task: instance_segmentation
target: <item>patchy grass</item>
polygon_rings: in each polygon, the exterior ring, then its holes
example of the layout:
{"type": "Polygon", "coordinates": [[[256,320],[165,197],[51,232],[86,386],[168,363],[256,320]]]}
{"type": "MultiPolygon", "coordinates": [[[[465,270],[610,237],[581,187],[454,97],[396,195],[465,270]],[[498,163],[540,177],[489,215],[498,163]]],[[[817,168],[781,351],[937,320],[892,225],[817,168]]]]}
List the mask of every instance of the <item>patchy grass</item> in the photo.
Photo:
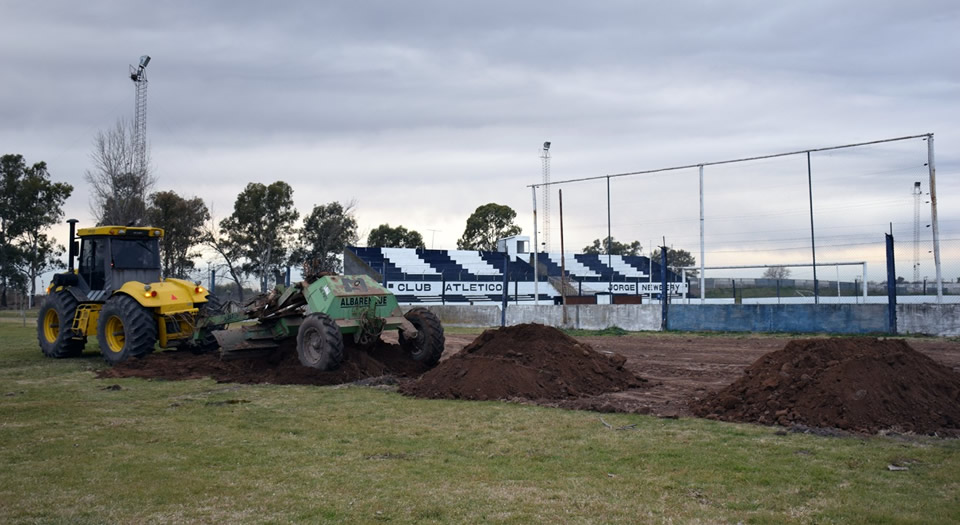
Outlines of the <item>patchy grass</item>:
{"type": "Polygon", "coordinates": [[[771,428],[690,419],[666,420],[640,415],[602,415],[614,427],[635,424],[636,430],[613,430],[601,424],[597,414],[504,403],[417,400],[379,389],[354,387],[246,386],[200,381],[94,380],[92,371],[105,366],[96,354],[69,360],[42,359],[32,329],[0,324],[0,522],[110,523],[377,522],[411,523],[542,522],[627,523],[647,522],[754,523],[957,523],[960,519],[960,440],[872,438],[829,438],[806,435],[774,435],[771,428]],[[910,466],[908,471],[889,472],[891,462],[910,466]]]}
{"type": "Polygon", "coordinates": [[[474,327],[454,326],[444,325],[444,330],[445,334],[468,335],[478,335],[488,329],[492,329],[499,328],[499,326],[493,327],[474,327]]]}
{"type": "Polygon", "coordinates": [[[630,332],[617,326],[613,326],[600,330],[570,329],[562,330],[568,335],[575,337],[602,336],[620,336],[629,335],[637,332],[630,332]]]}

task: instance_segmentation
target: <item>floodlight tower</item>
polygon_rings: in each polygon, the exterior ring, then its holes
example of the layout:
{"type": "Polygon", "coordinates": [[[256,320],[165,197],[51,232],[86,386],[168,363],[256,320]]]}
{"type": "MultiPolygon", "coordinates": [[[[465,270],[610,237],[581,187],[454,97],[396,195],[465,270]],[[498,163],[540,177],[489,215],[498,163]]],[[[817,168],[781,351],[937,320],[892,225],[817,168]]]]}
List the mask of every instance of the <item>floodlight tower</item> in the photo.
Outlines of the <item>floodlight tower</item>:
{"type": "MultiPolygon", "coordinates": [[[[545,141],[541,149],[542,171],[543,182],[542,191],[542,227],[544,252],[549,253],[550,249],[550,189],[549,185],[550,181],[550,151],[551,142],[545,141]]],[[[534,248],[539,251],[539,246],[534,248]]]]}
{"type": "Polygon", "coordinates": [[[914,185],[913,191],[914,203],[914,219],[913,252],[913,283],[920,282],[920,211],[922,195],[921,182],[917,181],[914,185]]]}
{"type": "Polygon", "coordinates": [[[135,86],[135,114],[133,134],[134,162],[134,168],[138,174],[146,173],[146,121],[147,99],[147,88],[148,80],[144,71],[151,59],[149,55],[144,55],[140,57],[138,67],[130,66],[130,77],[135,86]]]}

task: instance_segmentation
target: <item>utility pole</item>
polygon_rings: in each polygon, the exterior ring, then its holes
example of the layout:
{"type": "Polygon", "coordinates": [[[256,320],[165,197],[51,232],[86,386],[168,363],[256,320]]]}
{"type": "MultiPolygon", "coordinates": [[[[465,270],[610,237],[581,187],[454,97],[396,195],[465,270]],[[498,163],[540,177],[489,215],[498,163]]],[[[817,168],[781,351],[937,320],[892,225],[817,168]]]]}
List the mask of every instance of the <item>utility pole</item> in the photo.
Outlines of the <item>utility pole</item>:
{"type": "Polygon", "coordinates": [[[914,221],[913,244],[913,275],[912,282],[917,283],[920,279],[920,225],[920,210],[922,195],[921,182],[917,180],[914,184],[913,194],[914,200],[914,221]]]}

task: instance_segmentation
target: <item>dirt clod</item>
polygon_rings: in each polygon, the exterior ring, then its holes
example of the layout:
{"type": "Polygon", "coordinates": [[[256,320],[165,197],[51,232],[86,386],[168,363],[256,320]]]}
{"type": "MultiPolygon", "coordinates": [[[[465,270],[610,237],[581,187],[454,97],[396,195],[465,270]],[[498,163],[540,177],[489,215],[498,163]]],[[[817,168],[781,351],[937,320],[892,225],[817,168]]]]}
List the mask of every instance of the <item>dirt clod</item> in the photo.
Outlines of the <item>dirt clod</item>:
{"type": "Polygon", "coordinates": [[[953,435],[960,433],[960,374],[913,349],[904,340],[867,338],[794,339],[781,350],[766,354],[746,369],[742,377],[713,395],[691,402],[691,410],[698,416],[721,420],[773,424],[794,428],[834,428],[849,431],[874,433],[888,429],[927,434],[935,433],[953,435]]]}
{"type": "Polygon", "coordinates": [[[426,373],[419,380],[400,386],[400,392],[417,397],[455,399],[490,400],[504,399],[559,400],[587,397],[639,387],[644,381],[623,367],[626,359],[619,355],[602,353],[554,328],[537,324],[523,324],[504,328],[487,330],[461,351],[426,373]]]}

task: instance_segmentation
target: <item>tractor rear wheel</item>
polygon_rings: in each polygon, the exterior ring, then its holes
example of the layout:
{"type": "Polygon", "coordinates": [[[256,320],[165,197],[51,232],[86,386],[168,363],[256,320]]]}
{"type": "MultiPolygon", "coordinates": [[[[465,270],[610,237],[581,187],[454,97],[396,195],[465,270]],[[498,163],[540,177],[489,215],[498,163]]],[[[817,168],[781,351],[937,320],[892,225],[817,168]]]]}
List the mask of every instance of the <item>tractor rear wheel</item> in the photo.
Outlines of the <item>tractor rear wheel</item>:
{"type": "Polygon", "coordinates": [[[141,305],[130,296],[120,294],[112,297],[106,302],[100,312],[98,322],[98,340],[104,360],[111,365],[120,363],[132,357],[140,358],[152,352],[157,341],[157,324],[151,311],[141,305]]]}
{"type": "Polygon", "coordinates": [[[414,360],[422,363],[429,367],[436,365],[440,359],[444,350],[445,340],[443,328],[440,320],[434,313],[425,308],[419,307],[410,310],[404,316],[417,330],[419,335],[414,339],[406,339],[401,329],[399,339],[401,345],[411,356],[414,360]]]}
{"type": "Polygon", "coordinates": [[[339,366],[343,358],[344,346],[342,334],[334,321],[324,313],[314,313],[304,318],[297,335],[297,349],[299,360],[303,366],[324,370],[333,370],[339,366]]]}
{"type": "Polygon", "coordinates": [[[61,291],[50,294],[39,311],[37,323],[38,340],[42,351],[45,356],[53,358],[59,358],[76,357],[82,354],[86,341],[85,337],[81,339],[74,339],[74,335],[71,329],[78,303],[75,297],[66,291],[61,291]]]}

